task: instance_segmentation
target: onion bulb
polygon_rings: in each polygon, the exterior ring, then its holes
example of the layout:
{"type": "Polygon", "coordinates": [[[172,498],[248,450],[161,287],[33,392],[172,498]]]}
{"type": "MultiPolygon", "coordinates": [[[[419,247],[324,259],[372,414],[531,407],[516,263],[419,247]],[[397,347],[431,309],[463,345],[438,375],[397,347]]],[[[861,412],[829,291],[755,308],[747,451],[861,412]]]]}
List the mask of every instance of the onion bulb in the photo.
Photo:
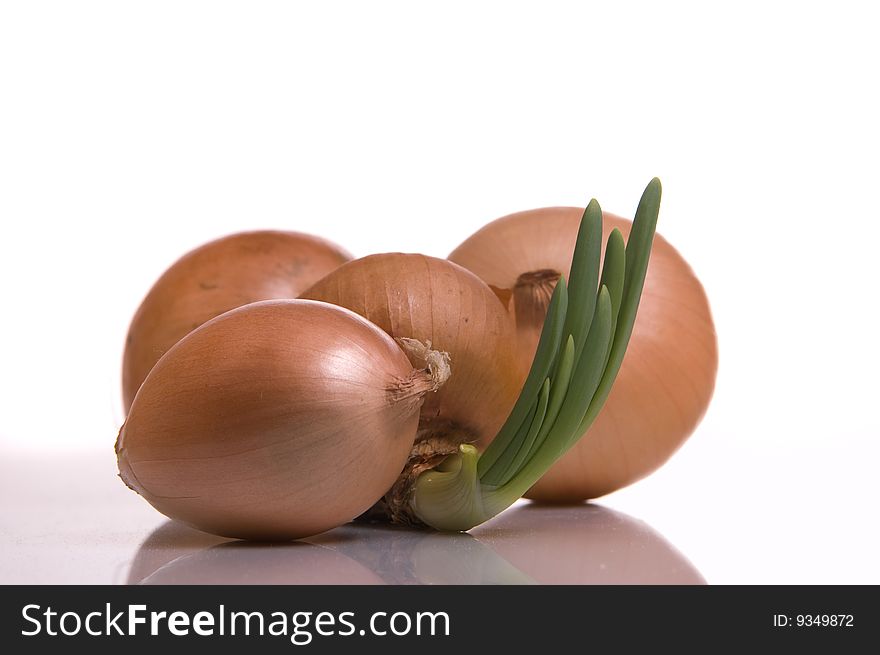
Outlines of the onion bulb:
{"type": "MultiPolygon", "coordinates": [[[[663,237],[656,234],[637,319],[624,361],[607,401],[587,434],[525,495],[538,501],[569,502],[602,496],[642,478],[663,464],[696,428],[712,397],[717,368],[716,334],[706,294],[687,262],[663,237]]],[[[493,288],[508,303],[516,323],[520,356],[528,362],[533,356],[552,292],[560,276],[568,277],[583,209],[560,207],[521,212],[494,221],[475,233],[449,255],[449,259],[471,270],[493,288]]],[[[606,238],[615,228],[627,238],[633,225],[630,221],[605,212],[602,222],[606,238]]]]}
{"type": "Polygon", "coordinates": [[[367,509],[389,489],[404,466],[417,431],[420,407],[426,395],[440,386],[449,372],[447,366],[416,371],[392,337],[351,311],[323,303],[299,300],[274,300],[245,305],[209,321],[178,342],[156,364],[137,393],[116,444],[121,479],[164,514],[202,530],[223,536],[264,540],[293,539],[316,534],[349,521],[367,509]]]}
{"type": "Polygon", "coordinates": [[[231,235],[208,243],[184,255],[163,274],[148,293],[134,316],[128,333],[123,364],[123,403],[127,412],[138,389],[150,370],[164,353],[191,330],[226,311],[255,301],[284,298],[294,299],[311,284],[351,258],[349,254],[329,242],[306,234],[276,231],[257,231],[231,235]]]}
{"type": "MultiPolygon", "coordinates": [[[[522,386],[518,376],[513,323],[503,305],[487,286],[472,273],[451,262],[418,254],[387,253],[366,257],[346,263],[305,291],[301,297],[340,305],[368,319],[397,339],[413,339],[449,354],[454,372],[443,388],[426,399],[421,411],[420,430],[407,471],[385,500],[390,504],[386,511],[394,517],[404,499],[396,496],[418,473],[456,451],[461,443],[485,444],[492,439],[505,420],[522,386]]],[[[414,366],[421,366],[420,352],[409,350],[414,366]]]]}

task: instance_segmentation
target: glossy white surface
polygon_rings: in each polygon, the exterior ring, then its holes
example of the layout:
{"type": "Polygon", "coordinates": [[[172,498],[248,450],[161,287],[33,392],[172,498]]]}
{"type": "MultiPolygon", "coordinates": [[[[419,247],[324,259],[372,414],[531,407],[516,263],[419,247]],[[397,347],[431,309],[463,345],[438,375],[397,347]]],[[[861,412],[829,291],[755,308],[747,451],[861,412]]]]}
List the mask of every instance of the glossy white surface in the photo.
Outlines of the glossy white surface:
{"type": "Polygon", "coordinates": [[[256,544],[213,537],[164,519],[114,478],[112,457],[106,453],[52,460],[25,457],[4,461],[0,470],[3,523],[0,529],[0,583],[239,584],[550,584],[635,583],[702,584],[705,580],[688,559],[651,527],[624,514],[597,505],[545,509],[522,504],[469,534],[451,534],[351,524],[301,542],[285,544],[256,544]]]}
{"type": "Polygon", "coordinates": [[[452,535],[351,524],[297,544],[249,544],[213,537],[166,520],[117,479],[112,451],[46,456],[20,455],[0,460],[0,583],[406,583],[775,583],[880,583],[876,552],[880,552],[874,515],[858,503],[842,503],[839,498],[868,492],[870,461],[836,476],[838,495],[808,494],[825,470],[831,476],[842,461],[824,452],[821,468],[802,457],[786,472],[787,485],[774,487],[775,500],[762,490],[771,486],[781,460],[770,451],[765,462],[713,456],[711,443],[686,447],[666,469],[637,485],[603,499],[602,504],[554,508],[522,503],[468,534],[452,535]]]}

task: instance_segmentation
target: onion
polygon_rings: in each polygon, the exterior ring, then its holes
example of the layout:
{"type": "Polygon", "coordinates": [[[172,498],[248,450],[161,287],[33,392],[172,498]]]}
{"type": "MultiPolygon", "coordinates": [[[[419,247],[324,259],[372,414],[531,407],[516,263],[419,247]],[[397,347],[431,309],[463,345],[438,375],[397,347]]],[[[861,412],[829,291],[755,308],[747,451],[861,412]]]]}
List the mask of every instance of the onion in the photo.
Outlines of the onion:
{"type": "Polygon", "coordinates": [[[256,539],[291,539],[316,534],[349,521],[367,509],[389,489],[405,464],[418,428],[419,409],[426,394],[440,387],[449,371],[445,367],[415,371],[402,350],[386,333],[354,313],[323,303],[298,300],[275,300],[251,304],[218,316],[183,338],[160,359],[139,389],[116,444],[121,479],[164,514],[202,530],[223,536],[256,539]]]}
{"type": "Polygon", "coordinates": [[[275,231],[258,231],[231,235],[208,243],[184,255],[163,274],[148,293],[134,316],[128,334],[123,363],[123,402],[127,412],[138,389],[150,370],[164,353],[191,330],[226,311],[255,301],[283,298],[295,298],[312,283],[351,258],[349,254],[327,241],[305,234],[275,231]]]}
{"type": "Polygon", "coordinates": [[[473,274],[452,262],[417,254],[388,253],[365,257],[345,264],[323,278],[302,294],[303,298],[323,301],[344,307],[366,318],[394,337],[429,342],[434,349],[449,353],[456,372],[438,393],[426,399],[422,412],[422,424],[467,433],[469,441],[489,440],[502,424],[512,406],[521,385],[515,378],[516,368],[515,342],[513,326],[504,308],[488,287],[473,274]]]}
{"type": "MultiPolygon", "coordinates": [[[[349,309],[368,319],[397,339],[413,339],[449,354],[455,372],[443,388],[426,399],[421,411],[420,429],[410,463],[399,485],[385,498],[390,507],[380,510],[407,522],[397,511],[406,499],[396,497],[418,473],[456,451],[461,443],[485,444],[492,439],[507,417],[521,387],[517,365],[513,323],[502,304],[487,286],[472,273],[449,261],[416,254],[389,253],[370,256],[344,264],[303,293],[301,297],[332,303],[349,309]]],[[[409,352],[414,364],[419,366],[420,356],[417,350],[409,352]]]]}
{"type": "MultiPolygon", "coordinates": [[[[525,496],[544,501],[566,502],[598,497],[645,477],[665,462],[696,428],[712,397],[717,368],[716,334],[705,292],[686,261],[664,238],[656,234],[638,316],[623,364],[608,400],[588,432],[525,496]]],[[[583,209],[562,207],[521,212],[496,220],[474,234],[451,253],[449,259],[473,271],[508,302],[517,324],[520,357],[529,362],[533,356],[551,295],[560,274],[567,278],[583,209]]],[[[602,223],[606,237],[615,228],[628,237],[632,222],[605,212],[602,223]]]]}

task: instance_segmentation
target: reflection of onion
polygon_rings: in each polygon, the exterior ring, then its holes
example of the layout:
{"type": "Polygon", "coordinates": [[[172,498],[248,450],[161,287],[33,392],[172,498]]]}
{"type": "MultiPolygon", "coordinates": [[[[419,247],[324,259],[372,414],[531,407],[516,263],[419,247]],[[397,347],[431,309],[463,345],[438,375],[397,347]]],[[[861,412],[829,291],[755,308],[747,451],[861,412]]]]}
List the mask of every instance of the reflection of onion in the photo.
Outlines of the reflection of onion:
{"type": "Polygon", "coordinates": [[[474,532],[476,537],[539,584],[674,584],[697,585],[705,584],[705,579],[679,551],[648,525],[624,514],[598,505],[587,504],[578,506],[543,506],[527,505],[512,508],[474,532]]]}
{"type": "Polygon", "coordinates": [[[312,543],[322,543],[362,563],[375,572],[388,584],[442,584],[446,585],[513,584],[529,584],[533,582],[487,546],[466,533],[429,532],[392,526],[353,524],[313,538],[312,543]]]}
{"type": "Polygon", "coordinates": [[[345,556],[330,549],[303,542],[268,544],[233,541],[180,557],[163,566],[143,580],[142,584],[156,585],[177,584],[287,584],[300,585],[323,584],[352,584],[356,585],[379,584],[384,582],[365,567],[345,556]]]}
{"type": "Polygon", "coordinates": [[[142,542],[130,567],[127,579],[127,584],[137,584],[163,566],[178,558],[227,541],[228,540],[189,527],[177,521],[165,521],[142,542]]]}
{"type": "Polygon", "coordinates": [[[532,582],[489,548],[467,534],[429,532],[399,528],[350,524],[302,542],[286,545],[231,542],[189,528],[177,522],[168,521],[158,528],[143,542],[132,564],[128,577],[128,584],[498,584],[519,584],[532,582]]]}
{"type": "Polygon", "coordinates": [[[363,524],[349,524],[290,547],[225,542],[174,523],[165,523],[144,541],[132,565],[128,583],[171,584],[242,583],[341,584],[704,584],[704,579],[681,553],[643,522],[597,505],[546,507],[528,505],[514,508],[474,531],[474,535],[437,533],[363,524]]]}

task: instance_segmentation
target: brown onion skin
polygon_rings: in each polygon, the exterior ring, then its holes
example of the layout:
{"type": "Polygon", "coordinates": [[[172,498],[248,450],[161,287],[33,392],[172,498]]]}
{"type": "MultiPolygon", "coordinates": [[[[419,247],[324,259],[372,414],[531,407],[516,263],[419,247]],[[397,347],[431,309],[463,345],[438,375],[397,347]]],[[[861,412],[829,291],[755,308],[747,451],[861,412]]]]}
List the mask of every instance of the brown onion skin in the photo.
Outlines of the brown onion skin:
{"type": "MultiPolygon", "coordinates": [[[[433,349],[448,352],[451,358],[452,376],[438,392],[428,396],[422,409],[422,428],[429,431],[461,431],[478,444],[489,443],[509,414],[522,386],[515,349],[516,337],[513,323],[505,307],[485,284],[472,273],[452,262],[419,254],[385,253],[362,258],[343,265],[315,284],[300,296],[343,306],[365,317],[396,338],[407,337],[430,343],[433,349]]],[[[413,366],[420,367],[422,363],[413,360],[413,366]]]]}
{"type": "MultiPolygon", "coordinates": [[[[716,334],[706,294],[687,262],[659,233],[655,238],[645,284],[632,337],[620,371],[603,409],[586,435],[548,471],[525,496],[547,502],[572,502],[602,496],[639,480],[657,469],[677,450],[697,426],[707,408],[714,389],[718,360],[716,334]]],[[[450,254],[449,259],[473,271],[505,298],[510,298],[510,307],[517,320],[521,356],[527,361],[533,357],[541,325],[530,316],[539,305],[543,317],[549,297],[548,288],[530,295],[524,273],[537,271],[562,273],[567,278],[583,208],[557,207],[522,212],[498,219],[471,236],[450,254]]],[[[607,213],[603,214],[603,241],[616,226],[627,239],[632,221],[607,213]]]]}
{"type": "Polygon", "coordinates": [[[135,314],[129,329],[123,361],[123,402],[126,413],[138,389],[153,366],[165,352],[193,329],[228,310],[253,302],[270,299],[295,298],[310,285],[352,257],[348,253],[328,241],[303,233],[276,231],[255,231],[230,235],[208,243],[184,255],[163,274],[150,290],[135,314]]]}
{"type": "Polygon", "coordinates": [[[226,537],[262,540],[288,540],[316,534],[348,522],[372,505],[392,485],[404,465],[416,434],[423,392],[412,392],[425,374],[412,368],[405,354],[387,334],[354,313],[323,303],[296,300],[253,303],[226,313],[201,326],[172,347],[154,367],[137,394],[116,445],[121,478],[162,513],[201,530],[226,537]]]}

